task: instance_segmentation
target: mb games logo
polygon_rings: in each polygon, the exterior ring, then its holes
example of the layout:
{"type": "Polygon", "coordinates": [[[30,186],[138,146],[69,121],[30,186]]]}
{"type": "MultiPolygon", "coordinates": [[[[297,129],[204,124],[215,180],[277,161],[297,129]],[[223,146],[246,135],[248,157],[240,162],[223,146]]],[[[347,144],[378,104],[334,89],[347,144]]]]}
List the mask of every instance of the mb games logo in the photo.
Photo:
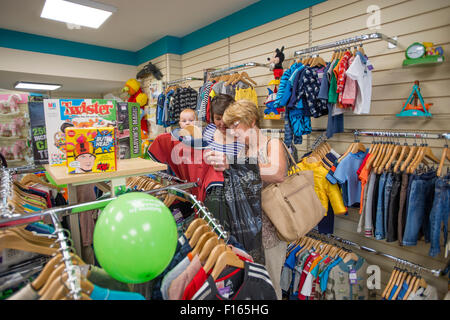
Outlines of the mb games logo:
{"type": "Polygon", "coordinates": [[[52,110],[56,109],[56,103],[52,102],[54,103],[47,103],[48,107],[48,109],[52,110]]]}
{"type": "Polygon", "coordinates": [[[97,102],[93,104],[88,104],[84,101],[78,106],[72,105],[72,101],[62,101],[60,105],[65,108],[64,115],[69,116],[80,115],[84,114],[91,115],[95,114],[96,115],[107,115],[111,113],[111,109],[115,107],[111,104],[101,105],[97,102]]]}

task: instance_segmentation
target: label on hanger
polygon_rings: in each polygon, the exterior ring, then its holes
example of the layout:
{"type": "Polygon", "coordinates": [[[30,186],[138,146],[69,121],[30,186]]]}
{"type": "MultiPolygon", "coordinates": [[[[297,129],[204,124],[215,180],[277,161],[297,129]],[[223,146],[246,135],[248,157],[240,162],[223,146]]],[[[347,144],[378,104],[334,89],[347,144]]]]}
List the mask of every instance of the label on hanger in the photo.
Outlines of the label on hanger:
{"type": "Polygon", "coordinates": [[[350,267],[349,276],[349,280],[351,285],[357,284],[357,277],[356,270],[355,270],[350,267]]]}

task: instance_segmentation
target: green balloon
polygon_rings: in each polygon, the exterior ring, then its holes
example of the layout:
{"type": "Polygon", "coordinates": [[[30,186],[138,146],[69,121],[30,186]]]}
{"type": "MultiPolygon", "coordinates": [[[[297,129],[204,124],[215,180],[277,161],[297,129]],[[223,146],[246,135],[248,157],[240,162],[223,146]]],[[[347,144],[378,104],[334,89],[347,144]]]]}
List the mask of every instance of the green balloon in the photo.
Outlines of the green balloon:
{"type": "Polygon", "coordinates": [[[132,192],[120,196],[105,207],[96,223],[93,238],[94,252],[99,263],[106,272],[117,280],[126,283],[142,283],[153,279],[163,272],[170,262],[175,252],[177,241],[177,226],[172,214],[162,201],[150,195],[139,192],[132,192]]]}

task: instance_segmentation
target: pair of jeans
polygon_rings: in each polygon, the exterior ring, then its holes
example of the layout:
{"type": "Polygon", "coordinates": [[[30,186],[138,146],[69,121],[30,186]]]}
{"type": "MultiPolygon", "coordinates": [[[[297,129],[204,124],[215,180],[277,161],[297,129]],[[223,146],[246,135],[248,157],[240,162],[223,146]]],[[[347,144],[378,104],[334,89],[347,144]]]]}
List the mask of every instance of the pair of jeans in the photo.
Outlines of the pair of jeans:
{"type": "Polygon", "coordinates": [[[404,172],[402,175],[402,180],[400,192],[399,208],[398,215],[398,243],[401,247],[402,243],[403,237],[406,221],[406,206],[407,190],[410,178],[410,176],[408,173],[404,172]]]}
{"type": "Polygon", "coordinates": [[[390,197],[392,189],[393,181],[393,176],[392,172],[388,172],[386,178],[384,193],[384,226],[385,234],[387,237],[388,225],[388,219],[389,205],[390,197]]]}
{"type": "Polygon", "coordinates": [[[392,242],[397,240],[398,230],[398,216],[400,195],[400,191],[402,179],[401,173],[393,173],[393,180],[388,210],[388,226],[386,240],[388,242],[392,242]]]}
{"type": "Polygon", "coordinates": [[[378,190],[377,205],[376,215],[375,232],[375,236],[377,240],[381,240],[385,238],[384,217],[384,199],[385,185],[387,174],[387,172],[383,172],[380,177],[379,182],[378,190]]]}
{"type": "Polygon", "coordinates": [[[425,241],[429,243],[430,235],[430,212],[433,205],[435,180],[437,179],[435,171],[431,171],[415,177],[411,184],[410,194],[407,212],[405,231],[403,239],[403,246],[415,246],[419,237],[419,232],[422,230],[425,237],[425,241]]]}
{"type": "Polygon", "coordinates": [[[443,178],[438,178],[435,183],[435,191],[433,205],[430,215],[430,233],[431,245],[429,255],[433,257],[440,253],[440,246],[441,224],[443,224],[444,242],[444,247],[447,242],[448,222],[449,215],[450,209],[450,176],[448,175],[443,178]]]}
{"type": "Polygon", "coordinates": [[[372,217],[373,233],[375,234],[376,225],[377,209],[378,204],[379,188],[379,183],[381,176],[381,174],[376,174],[375,178],[375,182],[373,191],[372,206],[372,217]]]}

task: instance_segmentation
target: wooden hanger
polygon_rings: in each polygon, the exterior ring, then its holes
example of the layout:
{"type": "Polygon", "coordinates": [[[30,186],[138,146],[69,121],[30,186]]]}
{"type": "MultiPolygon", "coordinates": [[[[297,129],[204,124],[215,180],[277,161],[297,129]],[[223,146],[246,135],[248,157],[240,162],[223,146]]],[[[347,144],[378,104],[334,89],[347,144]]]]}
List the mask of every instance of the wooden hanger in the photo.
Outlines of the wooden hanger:
{"type": "Polygon", "coordinates": [[[366,152],[366,148],[363,143],[362,143],[358,140],[353,146],[351,150],[351,153],[355,154],[361,151],[364,152],[366,152]]]}
{"type": "Polygon", "coordinates": [[[196,218],[190,223],[185,233],[186,238],[189,239],[191,238],[194,233],[196,229],[202,225],[204,225],[207,223],[204,219],[200,218],[196,218]]]}
{"type": "Polygon", "coordinates": [[[399,156],[397,161],[394,167],[394,170],[392,170],[396,173],[398,173],[400,168],[401,168],[402,161],[403,161],[409,152],[410,150],[409,146],[405,143],[402,147],[401,150],[400,156],[399,156]]]}
{"type": "Polygon", "coordinates": [[[247,72],[243,71],[245,72],[241,72],[241,76],[245,79],[252,83],[253,85],[257,86],[257,83],[249,76],[247,72]]]}
{"type": "Polygon", "coordinates": [[[406,158],[401,167],[401,171],[406,172],[407,172],[407,168],[408,166],[416,155],[418,150],[418,148],[417,144],[414,143],[409,150],[408,156],[406,158]]]}
{"type": "Polygon", "coordinates": [[[398,271],[397,267],[394,267],[393,272],[392,272],[389,280],[388,283],[385,288],[381,296],[381,298],[383,298],[387,299],[386,296],[388,291],[392,284],[396,279],[396,278],[398,271]]]}
{"type": "Polygon", "coordinates": [[[385,167],[391,157],[396,145],[391,143],[392,144],[389,144],[386,150],[384,155],[380,161],[378,166],[377,167],[376,173],[381,174],[385,167]]]}
{"type": "Polygon", "coordinates": [[[217,237],[212,237],[207,240],[199,254],[199,259],[202,265],[204,265],[212,251],[216,246],[222,243],[224,243],[222,239],[218,239],[217,237]]]}
{"type": "Polygon", "coordinates": [[[228,86],[229,86],[239,77],[239,73],[236,73],[232,74],[228,80],[225,85],[228,86]]]}
{"type": "Polygon", "coordinates": [[[52,255],[57,252],[57,248],[51,248],[47,246],[44,246],[33,243],[25,239],[20,235],[11,231],[7,230],[0,230],[0,250],[5,249],[13,249],[37,253],[45,255],[52,255]]]}
{"type": "Polygon", "coordinates": [[[25,175],[21,180],[21,184],[25,185],[25,186],[29,184],[40,184],[49,188],[54,189],[60,191],[60,188],[57,188],[57,186],[51,184],[45,181],[34,174],[32,173],[25,175]]]}
{"type": "Polygon", "coordinates": [[[210,273],[209,272],[214,266],[218,260],[219,256],[224,252],[227,250],[227,245],[223,243],[219,243],[221,244],[217,245],[213,248],[204,265],[203,268],[206,274],[210,273]]]}
{"type": "MultiPolygon", "coordinates": [[[[80,278],[80,286],[82,293],[82,295],[84,295],[89,298],[86,300],[91,300],[90,296],[94,290],[94,286],[91,282],[86,279],[82,278],[81,280],[80,278]]],[[[66,287],[62,284],[60,284],[58,290],[56,290],[55,294],[49,299],[52,300],[63,300],[66,296],[67,298],[68,291],[66,287]]],[[[62,274],[62,281],[65,281],[67,277],[67,273],[62,274]]]]}
{"type": "Polygon", "coordinates": [[[365,52],[363,46],[363,44],[361,43],[358,51],[364,56],[365,56],[365,52]]]}
{"type": "Polygon", "coordinates": [[[379,165],[382,160],[386,154],[387,148],[388,150],[389,143],[387,142],[385,142],[381,147],[378,153],[376,158],[373,163],[373,168],[378,168],[379,165]]]}
{"type": "MultiPolygon", "coordinates": [[[[55,281],[59,281],[59,278],[62,273],[65,272],[66,268],[65,264],[62,262],[58,265],[57,263],[56,267],[52,270],[50,270],[50,273],[45,281],[45,282],[38,292],[41,297],[42,297],[45,292],[48,292],[48,290],[52,285],[55,281]]],[[[72,264],[77,265],[82,265],[86,264],[80,259],[76,259],[76,258],[72,260],[72,264]]]]}
{"type": "Polygon", "coordinates": [[[193,248],[191,252],[192,256],[198,255],[201,251],[208,239],[217,237],[217,235],[216,233],[212,231],[209,231],[201,235],[195,246],[196,247],[191,247],[193,248]]]}
{"type": "MultiPolygon", "coordinates": [[[[393,150],[389,159],[385,165],[383,170],[388,171],[391,166],[393,162],[393,161],[397,159],[397,157],[402,149],[402,147],[399,143],[397,144],[396,144],[393,150]]],[[[383,169],[383,168],[381,169],[382,171],[383,169]]]]}
{"type": "MultiPolygon", "coordinates": [[[[62,258],[62,254],[58,252],[54,257],[47,262],[43,269],[39,274],[35,280],[31,283],[31,285],[35,291],[39,291],[43,286],[46,282],[52,273],[60,263],[63,263],[62,258]]],[[[72,253],[70,253],[71,256],[74,262],[75,261],[81,265],[85,264],[78,256],[72,253]]]]}
{"type": "Polygon", "coordinates": [[[8,230],[17,234],[24,239],[29,242],[37,245],[49,247],[55,242],[55,240],[51,238],[44,236],[38,236],[27,230],[25,230],[25,227],[19,226],[20,227],[16,227],[8,229],[8,230]]]}
{"type": "Polygon", "coordinates": [[[189,241],[189,246],[190,244],[191,248],[194,248],[201,236],[205,233],[211,231],[211,229],[209,225],[205,224],[203,224],[195,230],[194,234],[192,236],[189,241]]]}
{"type": "Polygon", "coordinates": [[[211,274],[212,278],[216,281],[220,275],[225,269],[227,266],[241,268],[239,269],[243,269],[245,265],[243,261],[239,259],[239,258],[235,253],[230,250],[226,250],[225,252],[221,253],[215,265],[211,274]]]}
{"type": "Polygon", "coordinates": [[[448,145],[446,145],[443,150],[442,153],[437,172],[437,176],[440,177],[444,176],[443,175],[443,169],[446,158],[449,162],[450,160],[450,150],[448,147],[448,145]]]}
{"type": "Polygon", "coordinates": [[[412,291],[415,286],[416,282],[420,281],[419,280],[418,277],[416,273],[414,273],[411,277],[411,278],[408,285],[408,289],[403,298],[403,300],[407,300],[412,291]]]}
{"type": "Polygon", "coordinates": [[[397,298],[399,294],[402,289],[403,284],[406,279],[408,275],[408,273],[407,272],[403,272],[403,274],[399,278],[397,282],[397,289],[393,297],[392,296],[392,300],[397,300],[397,298]]]}

